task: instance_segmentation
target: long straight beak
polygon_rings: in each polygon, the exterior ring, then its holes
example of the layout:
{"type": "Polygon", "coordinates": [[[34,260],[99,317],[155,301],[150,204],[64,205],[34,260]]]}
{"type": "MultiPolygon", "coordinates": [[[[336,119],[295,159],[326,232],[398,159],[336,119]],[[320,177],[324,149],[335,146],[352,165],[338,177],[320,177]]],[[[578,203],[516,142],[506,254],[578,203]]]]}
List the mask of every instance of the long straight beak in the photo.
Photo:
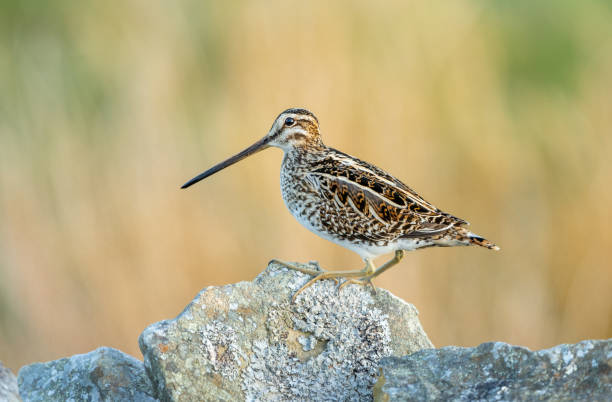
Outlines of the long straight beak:
{"type": "Polygon", "coordinates": [[[268,148],[269,137],[267,136],[260,140],[249,147],[245,149],[239,153],[212,167],[204,172],[193,178],[180,187],[183,189],[186,188],[202,180],[227,167],[238,162],[243,159],[264,149],[268,148]]]}

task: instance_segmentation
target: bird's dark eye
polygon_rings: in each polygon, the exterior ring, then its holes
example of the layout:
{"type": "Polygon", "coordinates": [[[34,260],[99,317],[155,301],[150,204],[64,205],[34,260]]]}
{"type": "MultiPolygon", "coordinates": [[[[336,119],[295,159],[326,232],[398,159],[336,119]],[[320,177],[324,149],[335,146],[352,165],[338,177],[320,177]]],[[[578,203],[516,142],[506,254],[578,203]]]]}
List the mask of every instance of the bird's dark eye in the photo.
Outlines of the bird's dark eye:
{"type": "Polygon", "coordinates": [[[284,124],[285,126],[290,127],[294,125],[295,124],[295,120],[292,118],[290,117],[286,119],[284,124]]]}

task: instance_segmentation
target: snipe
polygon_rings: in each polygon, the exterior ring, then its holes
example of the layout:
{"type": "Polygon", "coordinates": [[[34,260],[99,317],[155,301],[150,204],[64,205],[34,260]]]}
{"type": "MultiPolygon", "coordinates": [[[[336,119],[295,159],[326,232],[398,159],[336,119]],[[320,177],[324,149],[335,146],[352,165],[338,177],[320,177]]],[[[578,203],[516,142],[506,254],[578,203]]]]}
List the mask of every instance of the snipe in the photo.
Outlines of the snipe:
{"type": "Polygon", "coordinates": [[[321,139],[318,120],[312,113],[304,109],[287,109],[279,115],[266,136],[241,152],[218,164],[187,182],[181,188],[186,188],[215,173],[255,153],[271,146],[281,148],[284,152],[281,170],[281,186],[282,196],[290,212],[306,228],[324,238],[358,253],[365,260],[365,268],[354,271],[327,271],[301,268],[285,262],[272,260],[287,267],[314,276],[311,280],[296,292],[293,299],[306,288],[318,280],[330,278],[348,278],[340,287],[350,283],[371,284],[371,280],[399,262],[406,251],[435,246],[475,245],[498,250],[496,245],[466,229],[467,221],[441,211],[399,180],[378,167],[324,145],[321,139]],[[373,258],[395,251],[394,258],[377,268],[373,262],[373,258]]]}

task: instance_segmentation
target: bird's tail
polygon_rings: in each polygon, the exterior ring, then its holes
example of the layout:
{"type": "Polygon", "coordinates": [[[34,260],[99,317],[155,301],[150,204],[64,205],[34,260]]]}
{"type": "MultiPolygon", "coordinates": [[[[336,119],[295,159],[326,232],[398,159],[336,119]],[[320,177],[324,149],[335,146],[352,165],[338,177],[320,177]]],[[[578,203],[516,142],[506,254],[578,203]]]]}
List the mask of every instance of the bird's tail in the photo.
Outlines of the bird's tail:
{"type": "Polygon", "coordinates": [[[490,249],[495,250],[500,250],[500,248],[495,244],[482,237],[475,234],[466,229],[465,227],[459,226],[451,229],[443,238],[436,242],[437,245],[476,245],[490,249]]]}
{"type": "Polygon", "coordinates": [[[468,237],[469,241],[471,244],[476,245],[497,251],[501,249],[495,244],[482,237],[469,232],[468,237]]]}

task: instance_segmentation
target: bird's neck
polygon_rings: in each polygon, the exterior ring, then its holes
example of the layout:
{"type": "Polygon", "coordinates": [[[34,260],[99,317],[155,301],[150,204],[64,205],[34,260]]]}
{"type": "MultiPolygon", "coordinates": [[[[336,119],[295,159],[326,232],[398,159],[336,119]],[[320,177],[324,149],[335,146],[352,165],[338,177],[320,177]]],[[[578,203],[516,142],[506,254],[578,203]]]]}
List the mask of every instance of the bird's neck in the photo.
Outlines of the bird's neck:
{"type": "Polygon", "coordinates": [[[293,147],[285,151],[283,162],[283,167],[290,167],[293,169],[297,169],[302,166],[306,167],[314,162],[318,161],[325,153],[327,147],[319,140],[317,143],[299,147],[293,147]]]}

